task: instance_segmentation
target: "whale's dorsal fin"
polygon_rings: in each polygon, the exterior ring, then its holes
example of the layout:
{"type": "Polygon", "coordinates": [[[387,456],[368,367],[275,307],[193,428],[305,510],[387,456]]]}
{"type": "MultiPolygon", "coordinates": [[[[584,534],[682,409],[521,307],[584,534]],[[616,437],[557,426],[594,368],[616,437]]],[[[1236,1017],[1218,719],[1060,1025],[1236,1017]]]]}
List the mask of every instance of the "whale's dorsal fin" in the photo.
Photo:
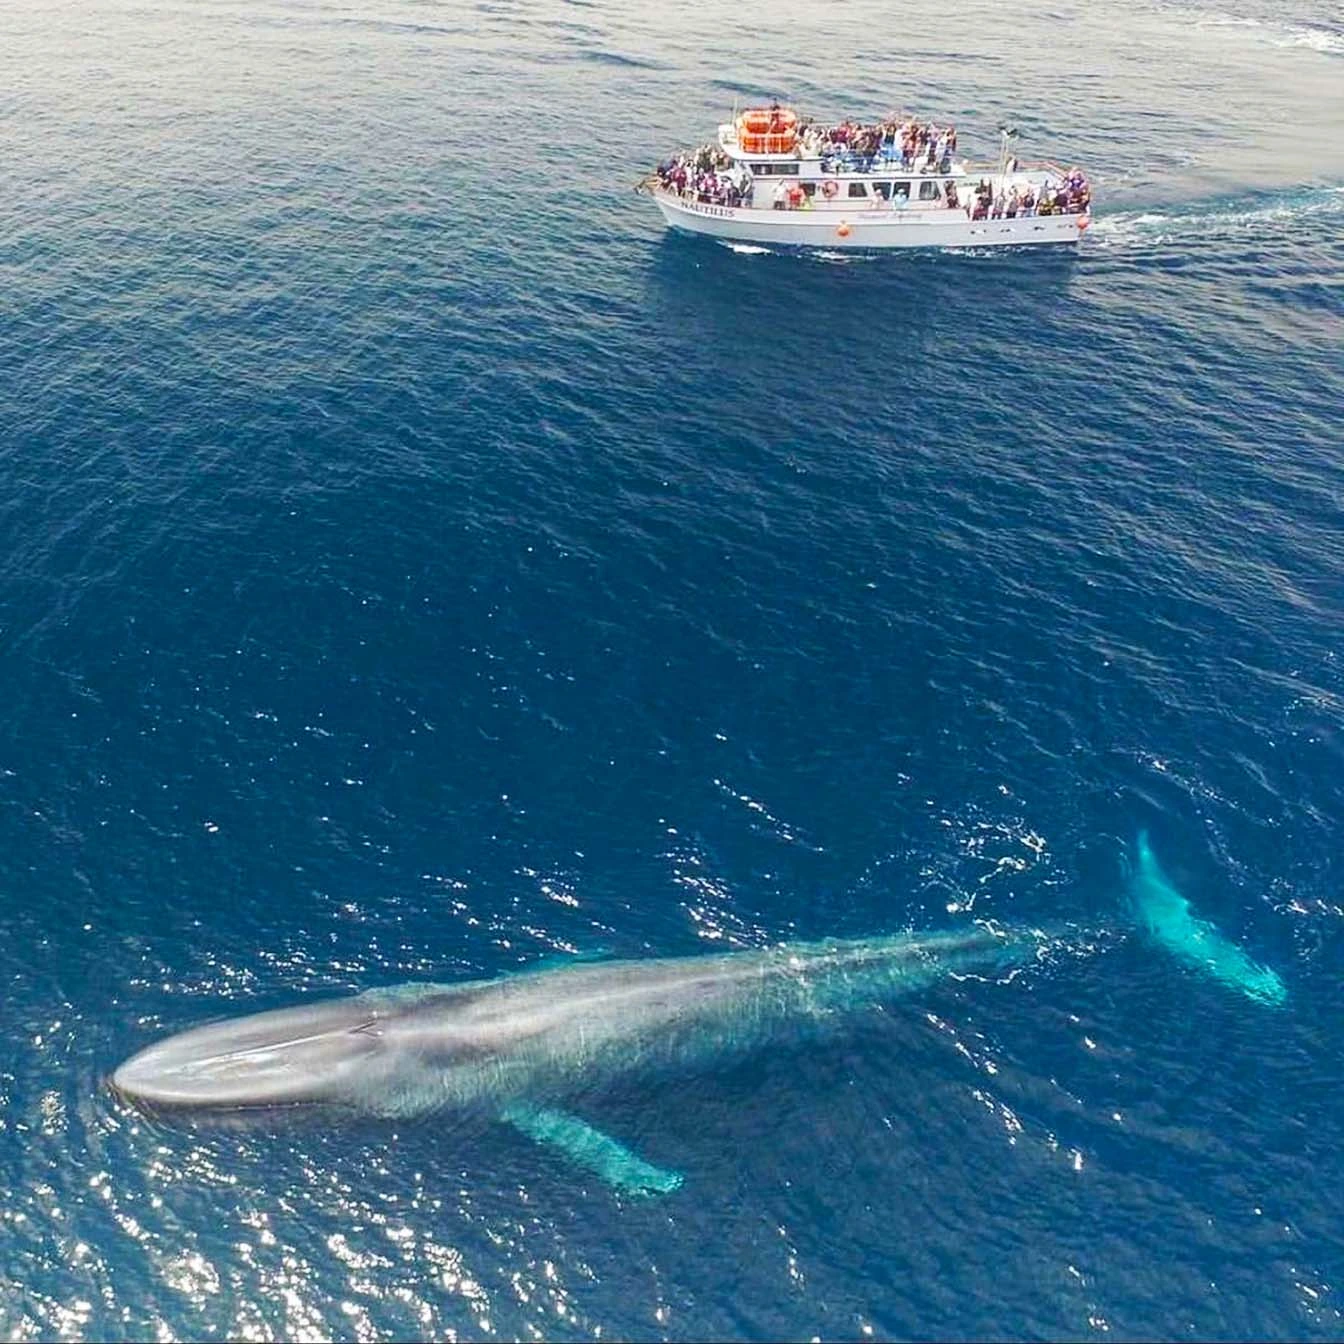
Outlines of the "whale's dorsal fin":
{"type": "Polygon", "coordinates": [[[684,1179],[682,1174],[650,1164],[623,1144],[576,1117],[554,1109],[523,1103],[513,1103],[502,1112],[502,1118],[536,1142],[556,1148],[572,1161],[593,1172],[614,1188],[626,1194],[641,1196],[668,1194],[680,1187],[684,1179]]]}
{"type": "Polygon", "coordinates": [[[409,1007],[426,1000],[461,993],[463,985],[426,982],[407,982],[402,984],[376,987],[365,990],[356,996],[361,1005],[367,1005],[373,1013],[409,1007]]]}
{"type": "Polygon", "coordinates": [[[587,963],[613,959],[614,955],[609,948],[599,947],[571,952],[552,952],[509,973],[514,976],[526,975],[543,972],[549,972],[587,963]]]}

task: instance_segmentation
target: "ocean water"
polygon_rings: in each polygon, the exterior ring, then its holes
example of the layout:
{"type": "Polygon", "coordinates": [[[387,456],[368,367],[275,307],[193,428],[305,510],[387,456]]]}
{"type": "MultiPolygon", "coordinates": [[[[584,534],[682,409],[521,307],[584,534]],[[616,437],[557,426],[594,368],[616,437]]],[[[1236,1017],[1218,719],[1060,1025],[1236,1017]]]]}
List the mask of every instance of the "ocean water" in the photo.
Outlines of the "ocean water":
{"type": "Polygon", "coordinates": [[[0,21],[0,839],[0,1336],[24,1339],[1339,1338],[1344,1331],[1344,1050],[1338,1034],[1344,954],[1344,97],[1344,22],[1325,0],[932,5],[563,3],[559,0],[8,0],[0,21]],[[983,920],[1097,929],[1097,949],[1007,981],[964,980],[858,1015],[824,1049],[801,1039],[688,1076],[596,1082],[576,1110],[687,1180],[667,1199],[631,1201],[480,1117],[202,1130],[139,1118],[105,1090],[111,1068],[157,1036],[213,1018],[409,980],[491,977],[567,954],[674,955],[983,920]],[[706,138],[733,103],[780,94],[823,117],[914,107],[991,153],[999,120],[1022,128],[1022,153],[1078,161],[1096,184],[1096,223],[1076,255],[772,255],[670,235],[631,184],[668,150],[706,138]],[[1258,1006],[1126,932],[1125,870],[1141,828],[1195,909],[1284,977],[1285,1006],[1258,1006]]]}

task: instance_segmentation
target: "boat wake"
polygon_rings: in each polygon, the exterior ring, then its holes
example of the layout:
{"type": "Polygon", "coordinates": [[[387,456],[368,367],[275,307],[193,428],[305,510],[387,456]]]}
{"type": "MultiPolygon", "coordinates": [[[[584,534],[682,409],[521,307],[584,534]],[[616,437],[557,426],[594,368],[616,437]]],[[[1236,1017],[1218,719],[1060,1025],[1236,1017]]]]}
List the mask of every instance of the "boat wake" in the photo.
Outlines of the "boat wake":
{"type": "Polygon", "coordinates": [[[869,253],[841,252],[829,249],[807,249],[804,254],[811,260],[829,264],[853,264],[869,262],[875,259],[873,255],[869,253]]]}
{"type": "Polygon", "coordinates": [[[1234,200],[1213,201],[1205,205],[1194,204],[1179,212],[1162,211],[1102,213],[1093,222],[1089,242],[1092,247],[1138,249],[1199,240],[1226,240],[1259,235],[1267,238],[1327,227],[1334,233],[1339,216],[1344,216],[1344,186],[1316,188],[1302,188],[1234,200]]]}
{"type": "Polygon", "coordinates": [[[720,239],[715,241],[721,246],[735,254],[743,256],[802,257],[808,260],[828,264],[853,264],[875,260],[874,256],[868,253],[842,252],[831,249],[819,249],[795,245],[784,245],[772,247],[737,241],[720,239]]]}
{"type": "Polygon", "coordinates": [[[1253,17],[1229,14],[1219,11],[1196,10],[1196,26],[1208,29],[1224,28],[1241,30],[1250,36],[1280,48],[1304,48],[1328,55],[1344,55],[1344,34],[1328,29],[1299,24],[1283,24],[1263,21],[1253,17]]]}

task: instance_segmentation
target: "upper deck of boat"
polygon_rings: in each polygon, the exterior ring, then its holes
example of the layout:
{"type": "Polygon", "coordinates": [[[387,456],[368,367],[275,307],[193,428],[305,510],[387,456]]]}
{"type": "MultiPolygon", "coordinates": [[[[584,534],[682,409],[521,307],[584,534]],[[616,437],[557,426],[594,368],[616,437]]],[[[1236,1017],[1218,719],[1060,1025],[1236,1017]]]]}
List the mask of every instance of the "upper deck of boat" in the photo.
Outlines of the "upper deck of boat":
{"type": "Polygon", "coordinates": [[[898,146],[886,144],[873,154],[858,154],[847,148],[829,146],[824,149],[808,149],[800,141],[795,149],[787,153],[747,153],[739,149],[732,124],[726,124],[719,127],[718,147],[736,163],[746,168],[755,176],[799,176],[804,178],[884,175],[891,178],[917,179],[923,177],[960,178],[1002,173],[1006,168],[1024,171],[1044,171],[1062,178],[1066,170],[1051,160],[1027,161],[1014,158],[1003,162],[951,158],[945,168],[939,163],[907,162],[898,146]]]}

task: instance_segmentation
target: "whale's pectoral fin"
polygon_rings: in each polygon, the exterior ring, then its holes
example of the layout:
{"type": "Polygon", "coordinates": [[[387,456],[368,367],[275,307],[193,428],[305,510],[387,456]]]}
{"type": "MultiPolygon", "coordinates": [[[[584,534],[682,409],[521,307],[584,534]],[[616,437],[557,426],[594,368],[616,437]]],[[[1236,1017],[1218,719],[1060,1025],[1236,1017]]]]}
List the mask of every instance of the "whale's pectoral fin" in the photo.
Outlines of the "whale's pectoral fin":
{"type": "Polygon", "coordinates": [[[1131,890],[1138,919],[1153,939],[1181,960],[1204,971],[1217,980],[1264,1004],[1283,1004],[1288,991],[1274,969],[1260,965],[1210,923],[1195,916],[1187,899],[1169,883],[1151,848],[1146,832],[1140,832],[1136,846],[1137,866],[1131,877],[1131,890]]]}
{"type": "Polygon", "coordinates": [[[574,1116],[545,1107],[517,1103],[505,1108],[501,1116],[533,1141],[556,1148],[577,1164],[593,1172],[617,1190],[634,1195],[657,1195],[670,1193],[680,1187],[684,1178],[680,1173],[658,1167],[646,1161],[624,1145],[574,1116]]]}

